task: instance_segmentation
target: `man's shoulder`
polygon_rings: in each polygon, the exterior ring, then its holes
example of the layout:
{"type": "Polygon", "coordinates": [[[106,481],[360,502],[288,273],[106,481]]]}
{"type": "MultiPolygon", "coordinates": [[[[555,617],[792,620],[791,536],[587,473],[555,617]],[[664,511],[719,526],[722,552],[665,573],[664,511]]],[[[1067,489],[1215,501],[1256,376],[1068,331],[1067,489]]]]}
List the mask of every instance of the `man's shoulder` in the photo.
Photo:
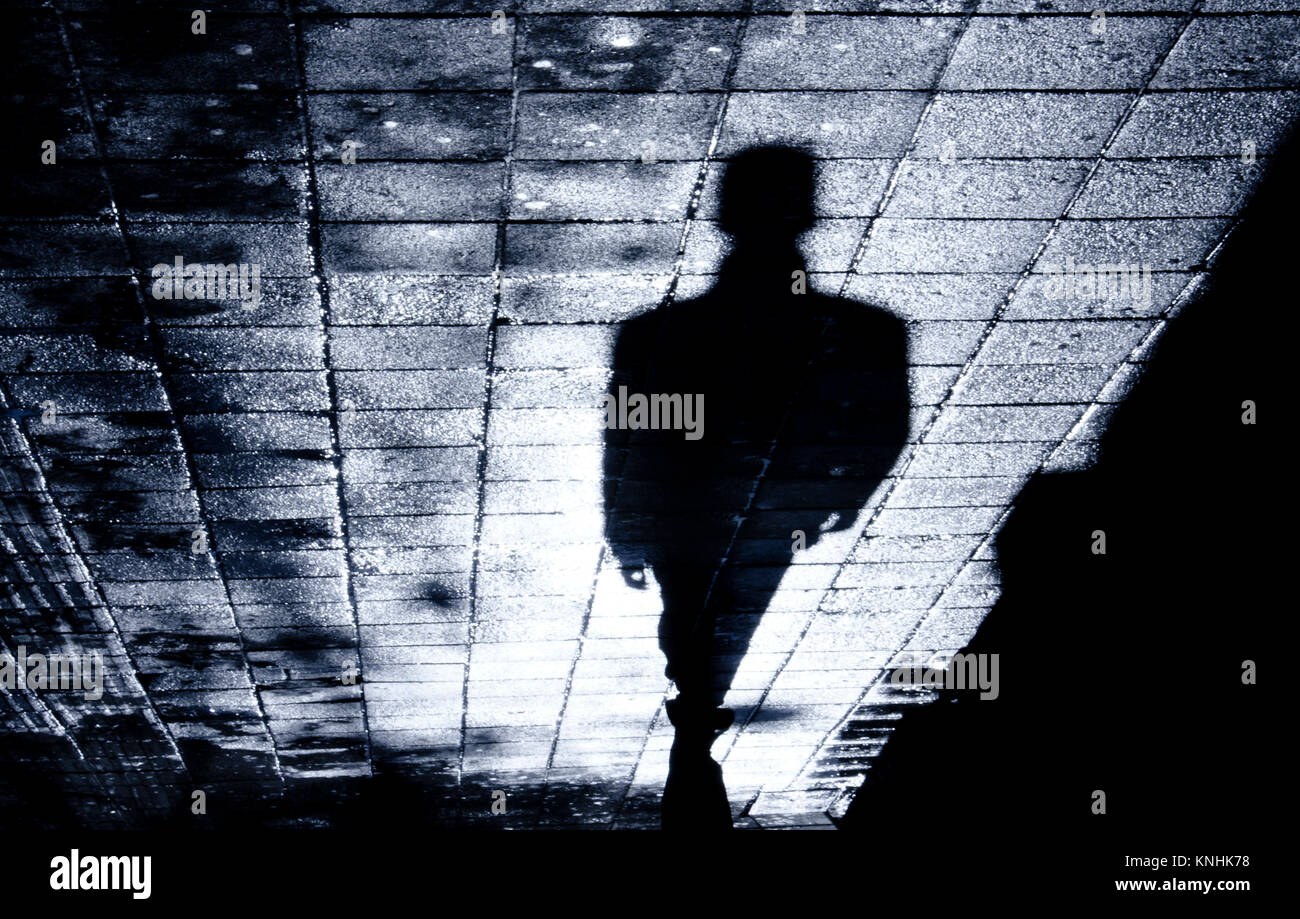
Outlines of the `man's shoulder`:
{"type": "MultiPolygon", "coordinates": [[[[860,334],[882,339],[901,339],[905,334],[905,323],[891,311],[874,303],[837,296],[810,292],[798,316],[818,323],[829,322],[842,334],[853,335],[860,334]]],[[[737,320],[733,302],[704,295],[653,306],[620,322],[620,334],[628,338],[641,338],[668,327],[678,328],[737,320]]]]}
{"type": "Polygon", "coordinates": [[[652,329],[656,328],[661,322],[663,317],[663,306],[651,307],[622,319],[614,327],[618,339],[625,341],[635,338],[642,338],[652,329]]]}
{"type": "Polygon", "coordinates": [[[842,328],[885,334],[902,335],[906,323],[895,314],[882,306],[866,301],[855,300],[844,297],[818,294],[817,299],[816,312],[842,328]]]}
{"type": "Polygon", "coordinates": [[[821,296],[815,306],[815,311],[821,318],[824,330],[824,354],[832,365],[846,365],[885,369],[905,367],[907,360],[907,335],[905,322],[888,310],[873,303],[832,296],[821,296]]]}
{"type": "Polygon", "coordinates": [[[621,321],[619,335],[626,340],[639,340],[656,336],[669,327],[675,328],[703,321],[712,315],[708,308],[711,304],[707,297],[697,297],[685,300],[675,300],[646,309],[621,321]]]}

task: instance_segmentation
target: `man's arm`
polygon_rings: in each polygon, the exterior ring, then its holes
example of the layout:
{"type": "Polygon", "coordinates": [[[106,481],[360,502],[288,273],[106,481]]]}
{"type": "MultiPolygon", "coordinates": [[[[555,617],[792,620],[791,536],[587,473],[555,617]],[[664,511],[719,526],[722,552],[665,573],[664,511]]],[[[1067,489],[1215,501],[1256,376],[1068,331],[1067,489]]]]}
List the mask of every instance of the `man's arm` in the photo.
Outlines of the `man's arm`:
{"type": "Polygon", "coordinates": [[[852,451],[859,494],[851,510],[840,512],[823,525],[822,533],[852,529],[862,507],[890,471],[908,441],[911,410],[908,377],[906,325],[886,310],[852,303],[850,318],[840,320],[828,332],[834,339],[828,343],[827,366],[819,397],[824,404],[834,406],[828,427],[832,439],[852,451]]]}
{"type": "MultiPolygon", "coordinates": [[[[603,484],[605,541],[611,555],[623,570],[624,579],[631,586],[640,588],[645,586],[644,574],[640,570],[644,564],[643,552],[638,549],[635,534],[631,532],[626,518],[617,513],[617,496],[623,472],[626,465],[629,440],[628,431],[606,426],[603,432],[604,455],[603,460],[604,480],[603,484]]],[[[620,386],[626,387],[627,393],[639,392],[646,375],[659,318],[655,310],[624,323],[616,337],[606,398],[616,403],[620,386]]]]}

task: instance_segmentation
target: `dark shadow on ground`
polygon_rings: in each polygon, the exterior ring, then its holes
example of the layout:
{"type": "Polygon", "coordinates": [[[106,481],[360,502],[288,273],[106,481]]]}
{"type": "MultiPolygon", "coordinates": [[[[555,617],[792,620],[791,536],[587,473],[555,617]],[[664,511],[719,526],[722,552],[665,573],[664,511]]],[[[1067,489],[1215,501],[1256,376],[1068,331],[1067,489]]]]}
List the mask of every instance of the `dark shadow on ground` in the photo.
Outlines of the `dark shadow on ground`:
{"type": "Polygon", "coordinates": [[[629,585],[645,588],[644,565],[652,568],[664,599],[658,639],[679,694],[668,710],[677,731],[664,807],[665,825],[729,825],[720,771],[707,754],[710,743],[732,718],[720,707],[752,636],[799,544],[811,547],[825,532],[850,528],[900,451],[909,430],[904,323],[882,308],[813,292],[797,238],[814,224],[814,163],[804,151],[785,147],[759,147],[742,152],[727,163],[720,196],[720,226],[734,241],[712,288],[698,298],[672,302],[624,324],[616,344],[606,423],[606,537],[629,585]],[[668,419],[636,416],[637,399],[680,395],[683,412],[668,419]]]}

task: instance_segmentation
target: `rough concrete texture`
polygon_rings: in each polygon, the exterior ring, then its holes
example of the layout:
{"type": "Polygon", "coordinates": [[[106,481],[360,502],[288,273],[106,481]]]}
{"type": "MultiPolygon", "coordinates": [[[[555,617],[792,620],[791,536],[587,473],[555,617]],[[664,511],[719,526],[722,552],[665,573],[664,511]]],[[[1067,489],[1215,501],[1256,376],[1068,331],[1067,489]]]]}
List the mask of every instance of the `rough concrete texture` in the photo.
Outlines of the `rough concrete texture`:
{"type": "MultiPolygon", "coordinates": [[[[816,825],[860,783],[900,707],[927,701],[880,679],[914,650],[937,656],[963,647],[999,594],[991,540],[1025,479],[1037,470],[1081,466],[1165,320],[1193,290],[1300,104],[1300,5],[1274,0],[1118,0],[1099,21],[1091,3],[945,0],[807,3],[800,35],[788,4],[765,0],[522,0],[492,4],[374,0],[226,3],[193,35],[189,4],[62,0],[5,11],[10,101],[19,114],[0,232],[0,461],[4,506],[0,650],[102,651],[108,664],[105,696],[9,690],[0,697],[7,775],[35,777],[85,826],[139,825],[188,811],[192,789],[206,789],[213,815],[252,805],[268,823],[326,823],[351,790],[383,776],[432,789],[448,824],[655,826],[671,741],[654,593],[629,590],[602,552],[600,404],[617,324],[663,301],[704,291],[727,247],[716,221],[718,177],[727,157],[753,143],[798,143],[818,158],[818,225],[803,238],[814,289],[877,303],[908,322],[912,412],[910,442],[852,531],[827,536],[783,574],[763,564],[776,533],[751,533],[736,544],[735,566],[782,580],[739,665],[728,701],[738,721],[714,747],[742,826],[816,825]],[[184,260],[260,265],[261,302],[153,299],[150,266],[184,260]],[[1071,261],[1149,266],[1150,297],[1052,296],[1047,269],[1071,261]],[[506,817],[490,815],[493,788],[511,796],[506,817]],[[45,139],[58,144],[55,164],[39,163],[45,139]]],[[[0,784],[0,801],[32,793],[0,784]]]]}

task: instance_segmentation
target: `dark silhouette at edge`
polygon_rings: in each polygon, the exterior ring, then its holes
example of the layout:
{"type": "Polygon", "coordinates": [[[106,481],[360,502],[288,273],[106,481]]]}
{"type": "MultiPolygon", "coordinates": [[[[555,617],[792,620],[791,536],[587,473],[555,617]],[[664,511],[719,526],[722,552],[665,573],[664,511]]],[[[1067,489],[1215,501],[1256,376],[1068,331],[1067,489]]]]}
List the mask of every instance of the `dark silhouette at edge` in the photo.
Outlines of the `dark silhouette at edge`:
{"type": "Polygon", "coordinates": [[[1279,151],[1201,290],[1167,326],[1147,367],[1101,437],[1098,462],[1082,472],[1040,473],[1026,485],[996,542],[1003,594],[964,652],[1000,654],[1002,691],[994,701],[957,689],[904,717],[841,821],[840,828],[874,835],[889,827],[956,828],[973,819],[982,827],[963,850],[974,859],[1044,860],[1064,872],[1080,852],[1107,862],[1121,878],[1116,851],[1148,856],[1152,837],[1215,852],[1231,839],[1245,850],[1276,811],[1280,754],[1267,683],[1277,679],[1278,645],[1269,628],[1279,617],[1280,526],[1275,514],[1281,482],[1268,432],[1284,411],[1272,373],[1282,269],[1293,260],[1294,216],[1300,209],[1300,150],[1295,132],[1279,151]],[[1248,660],[1257,668],[1258,684],[1242,681],[1248,660]],[[1094,553],[1097,530],[1105,532],[1105,554],[1094,553]],[[1256,424],[1245,423],[1249,402],[1259,414],[1256,424]]]}

